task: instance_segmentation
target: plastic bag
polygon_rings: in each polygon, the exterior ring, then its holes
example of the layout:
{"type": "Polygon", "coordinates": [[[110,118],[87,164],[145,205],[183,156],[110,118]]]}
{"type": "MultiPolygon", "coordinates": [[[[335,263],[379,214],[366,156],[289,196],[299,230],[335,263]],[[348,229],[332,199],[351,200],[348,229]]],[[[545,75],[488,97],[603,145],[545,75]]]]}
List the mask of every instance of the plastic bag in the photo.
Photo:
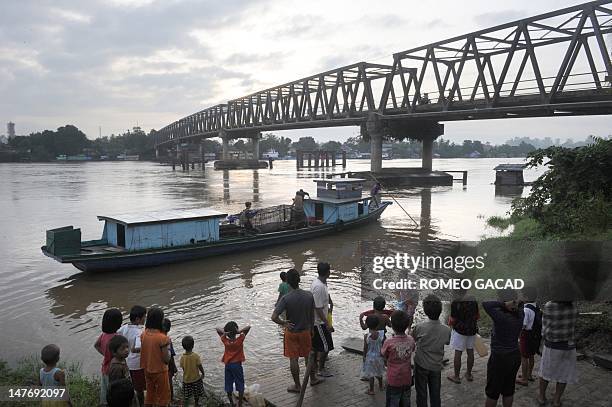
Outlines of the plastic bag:
{"type": "Polygon", "coordinates": [[[488,355],[488,348],[487,346],[480,335],[476,334],[474,347],[476,351],[480,357],[484,357],[488,355]]]}

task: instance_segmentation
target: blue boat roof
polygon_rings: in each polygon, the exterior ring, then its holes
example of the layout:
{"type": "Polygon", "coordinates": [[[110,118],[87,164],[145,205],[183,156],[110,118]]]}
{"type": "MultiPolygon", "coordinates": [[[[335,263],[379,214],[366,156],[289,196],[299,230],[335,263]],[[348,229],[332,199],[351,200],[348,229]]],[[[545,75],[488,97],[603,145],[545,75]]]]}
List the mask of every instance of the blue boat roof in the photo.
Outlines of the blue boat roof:
{"type": "Polygon", "coordinates": [[[97,219],[129,225],[163,223],[191,220],[199,220],[203,219],[225,217],[227,214],[208,208],[201,209],[181,210],[164,210],[147,212],[131,213],[127,213],[112,215],[99,215],[97,219]]]}

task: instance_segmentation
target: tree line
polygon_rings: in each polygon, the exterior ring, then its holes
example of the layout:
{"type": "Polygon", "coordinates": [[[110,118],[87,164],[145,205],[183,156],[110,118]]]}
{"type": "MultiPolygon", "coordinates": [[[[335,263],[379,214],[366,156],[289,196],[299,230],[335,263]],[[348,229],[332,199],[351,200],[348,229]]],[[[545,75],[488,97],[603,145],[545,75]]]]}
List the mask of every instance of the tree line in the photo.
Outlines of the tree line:
{"type": "MultiPolygon", "coordinates": [[[[137,126],[121,134],[101,137],[94,140],[88,139],[84,133],[73,125],[66,125],[54,131],[50,130],[33,133],[27,136],[19,136],[11,137],[6,145],[0,143],[0,161],[18,161],[22,160],[41,161],[51,161],[62,155],[70,156],[82,154],[95,159],[113,159],[121,154],[139,155],[141,160],[151,160],[155,158],[154,135],[156,130],[150,130],[148,134],[137,126]]],[[[591,143],[593,138],[589,136],[586,140],[575,142],[568,140],[564,143],[548,138],[543,139],[515,138],[500,145],[493,145],[476,140],[465,140],[460,144],[441,138],[434,141],[433,152],[436,157],[445,158],[476,157],[524,157],[539,148],[554,145],[566,147],[574,147],[591,143]]],[[[370,153],[370,143],[359,136],[349,137],[345,142],[331,141],[319,143],[311,136],[303,137],[294,142],[290,138],[276,135],[272,133],[264,133],[260,141],[260,153],[273,150],[277,151],[280,157],[291,156],[295,150],[319,150],[336,151],[345,150],[351,154],[370,153]]],[[[383,144],[383,150],[394,158],[421,158],[421,142],[414,140],[396,141],[388,140],[383,144]]],[[[251,139],[231,140],[231,149],[235,151],[253,152],[253,148],[251,139]]],[[[204,152],[221,153],[222,143],[215,139],[202,140],[204,152]]]]}

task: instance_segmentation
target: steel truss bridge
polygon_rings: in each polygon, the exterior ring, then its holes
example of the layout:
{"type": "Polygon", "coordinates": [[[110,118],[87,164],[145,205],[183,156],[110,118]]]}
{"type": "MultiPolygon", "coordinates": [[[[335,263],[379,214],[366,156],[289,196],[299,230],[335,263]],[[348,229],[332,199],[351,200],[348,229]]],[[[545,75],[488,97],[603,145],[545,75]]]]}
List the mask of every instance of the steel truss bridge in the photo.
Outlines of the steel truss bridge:
{"type": "Polygon", "coordinates": [[[256,137],[262,131],[360,125],[367,131],[376,131],[376,126],[367,125],[372,120],[384,123],[383,127],[398,137],[421,124],[442,121],[507,118],[612,114],[612,66],[606,38],[610,39],[612,29],[612,0],[586,3],[485,29],[396,53],[390,65],[361,62],[335,69],[257,92],[205,109],[176,121],[158,131],[155,136],[156,147],[211,137],[233,138],[256,137]]]}

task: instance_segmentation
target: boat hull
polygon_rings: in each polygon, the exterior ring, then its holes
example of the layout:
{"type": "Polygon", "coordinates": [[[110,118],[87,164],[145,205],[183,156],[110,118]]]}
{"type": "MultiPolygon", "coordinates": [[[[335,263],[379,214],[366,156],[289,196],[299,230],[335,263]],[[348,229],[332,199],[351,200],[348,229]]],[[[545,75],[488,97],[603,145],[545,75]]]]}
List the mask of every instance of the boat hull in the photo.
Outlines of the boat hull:
{"type": "Polygon", "coordinates": [[[245,251],[314,238],[340,232],[347,229],[358,227],[378,219],[391,202],[383,202],[379,208],[364,216],[355,220],[328,225],[322,225],[300,229],[254,235],[251,237],[223,240],[209,244],[153,250],[144,252],[125,252],[91,256],[85,255],[70,257],[59,258],[48,253],[45,246],[41,248],[44,254],[64,263],[71,263],[80,270],[89,272],[118,270],[157,266],[167,264],[189,261],[220,255],[245,251]]]}

